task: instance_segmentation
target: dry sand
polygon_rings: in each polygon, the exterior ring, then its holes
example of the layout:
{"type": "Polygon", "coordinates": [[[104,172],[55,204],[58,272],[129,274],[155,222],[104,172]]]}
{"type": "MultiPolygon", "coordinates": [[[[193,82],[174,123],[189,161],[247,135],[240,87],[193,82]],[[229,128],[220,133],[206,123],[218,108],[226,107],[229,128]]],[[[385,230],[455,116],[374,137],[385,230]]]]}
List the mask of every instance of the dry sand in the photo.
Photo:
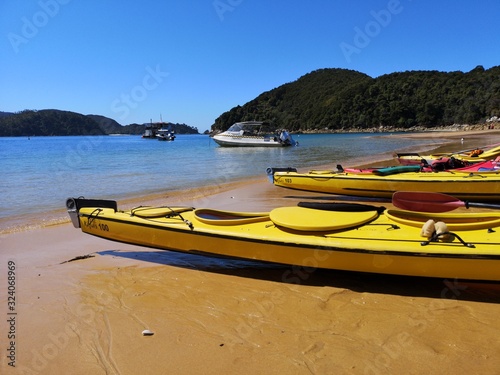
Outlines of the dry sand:
{"type": "MultiPolygon", "coordinates": [[[[0,235],[1,345],[1,374],[300,374],[498,374],[500,367],[500,284],[362,274],[337,271],[308,269],[211,258],[149,249],[112,242],[85,235],[67,223],[46,228],[0,235]],[[15,304],[9,304],[8,261],[16,273],[10,288],[15,294],[15,304]],[[142,331],[147,329],[153,332],[153,336],[143,336],[142,331]],[[14,307],[15,315],[9,315],[8,307],[14,307]]],[[[187,196],[171,196],[172,200],[199,207],[258,211],[284,205],[294,205],[300,198],[293,199],[288,196],[313,196],[317,194],[277,189],[263,178],[249,183],[237,183],[187,196]]],[[[499,142],[498,133],[467,132],[440,135],[457,142],[446,146],[460,149],[460,137],[475,138],[479,145],[499,142]]]]}

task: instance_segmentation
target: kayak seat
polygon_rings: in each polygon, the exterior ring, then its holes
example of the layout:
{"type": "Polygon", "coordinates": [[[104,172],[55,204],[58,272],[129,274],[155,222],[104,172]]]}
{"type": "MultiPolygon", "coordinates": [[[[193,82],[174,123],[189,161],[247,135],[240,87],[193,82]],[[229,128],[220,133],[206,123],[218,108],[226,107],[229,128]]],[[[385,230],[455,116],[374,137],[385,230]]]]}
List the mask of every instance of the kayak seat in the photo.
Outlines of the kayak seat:
{"type": "Polygon", "coordinates": [[[299,202],[297,206],[308,208],[320,210],[334,211],[343,212],[362,212],[375,211],[378,213],[382,213],[386,208],[382,206],[377,206],[355,203],[338,203],[334,202],[330,203],[324,202],[323,203],[317,202],[299,202]]]}
{"type": "Polygon", "coordinates": [[[217,225],[234,225],[247,224],[257,222],[265,221],[269,220],[269,212],[241,212],[227,211],[211,209],[196,209],[194,212],[195,218],[199,221],[206,224],[217,225]]]}
{"type": "Polygon", "coordinates": [[[445,222],[449,231],[460,231],[488,229],[495,228],[500,226],[500,214],[495,212],[475,213],[470,213],[464,214],[458,213],[439,213],[421,212],[389,209],[384,212],[384,215],[394,222],[405,225],[421,228],[431,219],[436,222],[445,222]]]}

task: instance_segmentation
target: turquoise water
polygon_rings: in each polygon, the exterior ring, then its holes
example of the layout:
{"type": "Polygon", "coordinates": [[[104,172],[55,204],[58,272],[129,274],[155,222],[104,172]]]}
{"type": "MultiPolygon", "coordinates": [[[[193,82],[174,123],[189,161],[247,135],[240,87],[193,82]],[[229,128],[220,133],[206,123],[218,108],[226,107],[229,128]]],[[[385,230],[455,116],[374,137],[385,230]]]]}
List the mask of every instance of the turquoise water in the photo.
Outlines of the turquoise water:
{"type": "Polygon", "coordinates": [[[267,167],[295,167],[299,168],[329,165],[334,168],[337,163],[351,167],[350,161],[361,155],[369,155],[395,151],[431,141],[419,139],[382,137],[365,134],[350,134],[294,135],[299,147],[279,148],[223,148],[217,145],[206,135],[180,135],[172,142],[162,142],[152,139],[143,139],[139,136],[46,137],[32,137],[0,138],[0,158],[2,166],[0,217],[4,221],[23,214],[35,214],[63,208],[67,197],[78,196],[115,199],[159,193],[228,182],[248,177],[264,176],[267,167]]]}

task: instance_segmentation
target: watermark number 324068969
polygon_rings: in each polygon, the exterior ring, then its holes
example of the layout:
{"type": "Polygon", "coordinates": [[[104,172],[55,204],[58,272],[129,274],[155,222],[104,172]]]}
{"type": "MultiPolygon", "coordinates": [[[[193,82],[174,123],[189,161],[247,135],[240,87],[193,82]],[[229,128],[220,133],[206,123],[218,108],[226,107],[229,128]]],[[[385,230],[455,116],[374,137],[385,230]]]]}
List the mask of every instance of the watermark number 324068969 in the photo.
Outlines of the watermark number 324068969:
{"type": "Polygon", "coordinates": [[[16,325],[17,321],[16,298],[16,262],[10,259],[7,263],[7,313],[6,320],[8,325],[7,336],[7,351],[8,365],[14,367],[16,364],[16,325]]]}

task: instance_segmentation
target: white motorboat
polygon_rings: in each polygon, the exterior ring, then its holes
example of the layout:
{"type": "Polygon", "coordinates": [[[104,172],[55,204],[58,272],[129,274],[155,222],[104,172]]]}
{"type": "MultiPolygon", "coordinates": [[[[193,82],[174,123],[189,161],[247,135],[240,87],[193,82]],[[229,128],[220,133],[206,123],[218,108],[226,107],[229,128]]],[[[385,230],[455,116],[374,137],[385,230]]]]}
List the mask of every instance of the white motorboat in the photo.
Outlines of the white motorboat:
{"type": "Polygon", "coordinates": [[[292,146],[297,144],[286,130],[273,131],[267,123],[255,121],[247,121],[243,122],[238,122],[234,124],[227,130],[215,135],[212,137],[215,142],[221,146],[244,147],[281,147],[292,146]]]}

